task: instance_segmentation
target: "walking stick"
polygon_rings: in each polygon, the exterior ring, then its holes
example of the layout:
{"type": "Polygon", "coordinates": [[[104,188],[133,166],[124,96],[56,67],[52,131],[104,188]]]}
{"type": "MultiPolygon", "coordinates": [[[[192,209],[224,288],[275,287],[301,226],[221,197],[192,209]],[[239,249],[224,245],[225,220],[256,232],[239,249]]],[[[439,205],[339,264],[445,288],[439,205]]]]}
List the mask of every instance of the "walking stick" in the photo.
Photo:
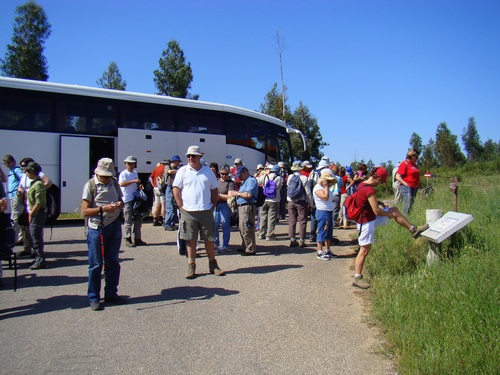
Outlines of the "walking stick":
{"type": "Polygon", "coordinates": [[[104,222],[102,206],[99,210],[100,218],[101,222],[99,226],[99,235],[100,239],[101,251],[103,265],[103,269],[105,272],[105,247],[104,243],[103,226],[104,222]]]}

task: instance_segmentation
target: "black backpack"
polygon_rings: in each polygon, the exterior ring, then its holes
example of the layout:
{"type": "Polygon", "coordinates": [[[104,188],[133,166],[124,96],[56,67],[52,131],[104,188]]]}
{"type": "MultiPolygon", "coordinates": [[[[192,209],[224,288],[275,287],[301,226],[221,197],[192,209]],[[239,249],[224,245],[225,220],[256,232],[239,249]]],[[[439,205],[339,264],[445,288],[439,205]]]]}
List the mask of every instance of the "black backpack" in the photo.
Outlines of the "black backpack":
{"type": "Polygon", "coordinates": [[[47,217],[46,215],[45,225],[50,226],[54,225],[59,216],[61,212],[60,201],[60,191],[59,187],[54,184],[52,184],[46,191],[47,217]]]}

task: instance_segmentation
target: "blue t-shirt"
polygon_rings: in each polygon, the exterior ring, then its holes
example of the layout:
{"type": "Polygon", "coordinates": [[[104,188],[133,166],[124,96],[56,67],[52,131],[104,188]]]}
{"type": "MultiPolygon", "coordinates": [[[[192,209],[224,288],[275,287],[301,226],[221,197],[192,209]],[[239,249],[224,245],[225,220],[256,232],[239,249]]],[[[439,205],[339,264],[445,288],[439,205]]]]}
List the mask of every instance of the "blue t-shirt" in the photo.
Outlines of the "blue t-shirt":
{"type": "Polygon", "coordinates": [[[237,198],[236,203],[239,205],[247,203],[255,203],[258,193],[258,186],[256,178],[252,176],[249,176],[243,183],[240,188],[239,191],[240,193],[245,192],[249,192],[252,196],[252,198],[246,199],[239,196],[237,198]]]}
{"type": "Polygon", "coordinates": [[[18,187],[21,179],[24,175],[20,167],[16,165],[9,173],[8,176],[8,192],[7,192],[9,199],[13,199],[16,196],[18,187]]]}

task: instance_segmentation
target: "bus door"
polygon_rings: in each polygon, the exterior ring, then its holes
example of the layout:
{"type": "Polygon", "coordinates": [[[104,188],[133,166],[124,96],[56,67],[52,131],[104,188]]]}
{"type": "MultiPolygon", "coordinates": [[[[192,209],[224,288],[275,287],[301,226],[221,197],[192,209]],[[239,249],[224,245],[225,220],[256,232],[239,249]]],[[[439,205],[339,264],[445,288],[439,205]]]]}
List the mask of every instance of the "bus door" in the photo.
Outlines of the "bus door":
{"type": "Polygon", "coordinates": [[[98,160],[104,157],[108,157],[114,159],[115,155],[114,139],[111,137],[103,137],[69,136],[61,135],[60,140],[60,153],[61,169],[60,173],[61,207],[61,212],[73,212],[78,211],[80,207],[83,189],[84,185],[94,173],[98,160]]]}

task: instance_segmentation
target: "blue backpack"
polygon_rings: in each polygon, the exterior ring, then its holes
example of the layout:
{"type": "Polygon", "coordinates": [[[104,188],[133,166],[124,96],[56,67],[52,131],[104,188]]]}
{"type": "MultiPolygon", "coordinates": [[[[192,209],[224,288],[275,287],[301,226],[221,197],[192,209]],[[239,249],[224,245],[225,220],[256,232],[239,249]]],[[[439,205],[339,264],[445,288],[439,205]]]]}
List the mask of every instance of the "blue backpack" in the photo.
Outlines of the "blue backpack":
{"type": "Polygon", "coordinates": [[[305,200],[306,198],[305,190],[301,180],[300,181],[300,177],[296,175],[292,175],[289,180],[288,183],[287,191],[287,195],[293,202],[297,202],[301,200],[305,200]]]}

